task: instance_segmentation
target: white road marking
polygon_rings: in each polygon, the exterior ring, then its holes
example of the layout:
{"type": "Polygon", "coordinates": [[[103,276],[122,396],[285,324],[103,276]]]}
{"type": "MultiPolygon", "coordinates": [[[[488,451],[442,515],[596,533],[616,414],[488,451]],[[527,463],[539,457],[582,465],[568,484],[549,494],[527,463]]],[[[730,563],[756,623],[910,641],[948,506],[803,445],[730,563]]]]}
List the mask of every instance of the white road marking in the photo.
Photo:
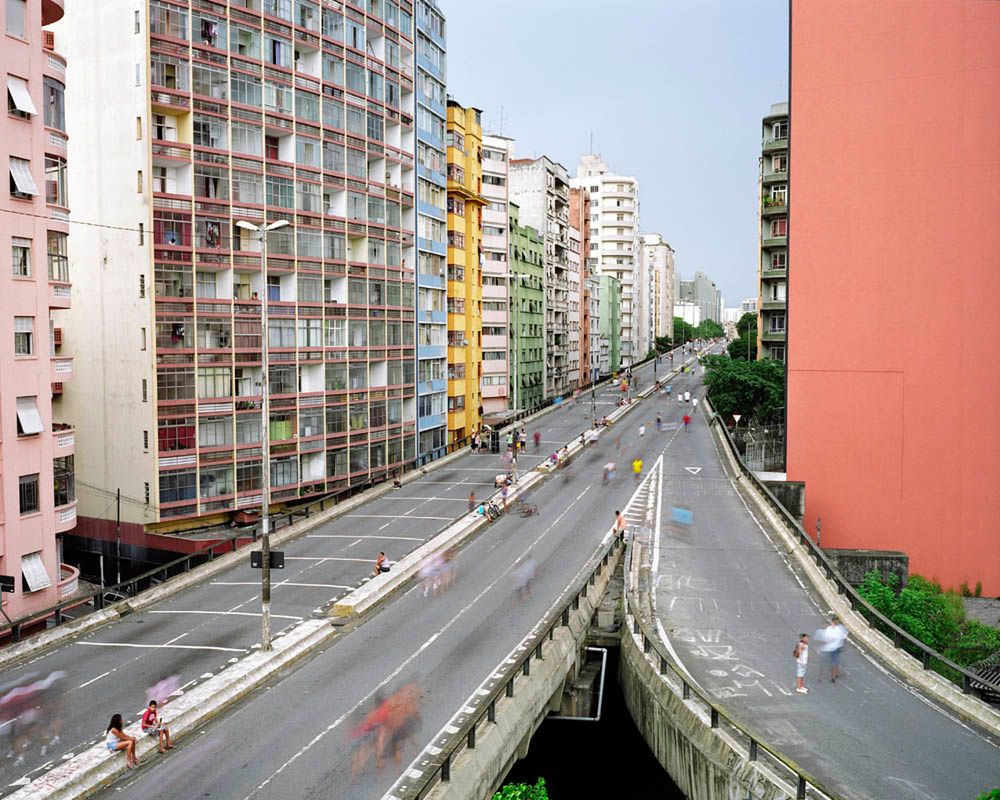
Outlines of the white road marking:
{"type": "MultiPolygon", "coordinates": [[[[350,514],[349,517],[354,518],[383,519],[395,520],[400,519],[401,515],[354,514],[350,514]]],[[[435,516],[406,516],[410,520],[427,520],[452,521],[453,517],[435,516]]],[[[401,516],[405,516],[416,510],[415,507],[401,516]]]]}
{"type": "MultiPolygon", "coordinates": [[[[174,609],[170,610],[151,610],[147,613],[164,615],[173,614],[197,614],[202,615],[235,616],[260,617],[262,613],[254,612],[226,611],[194,610],[187,610],[174,609]]],[[[271,614],[271,617],[277,619],[289,619],[301,621],[304,618],[297,616],[271,614]]]]}
{"type": "Polygon", "coordinates": [[[94,683],[102,678],[107,676],[111,674],[115,670],[109,670],[95,677],[76,687],[77,689],[81,689],[94,683]]]}
{"type": "Polygon", "coordinates": [[[316,562],[333,561],[360,562],[370,563],[372,559],[351,558],[341,557],[333,557],[329,556],[325,557],[313,557],[297,556],[299,557],[288,556],[285,561],[318,561],[316,562]]]}
{"type": "Polygon", "coordinates": [[[351,547],[362,542],[362,538],[357,538],[348,545],[348,547],[351,547]]]}
{"type": "Polygon", "coordinates": [[[419,537],[393,536],[367,536],[363,535],[357,537],[350,535],[311,534],[305,538],[353,539],[359,541],[366,539],[371,539],[382,540],[389,539],[405,541],[411,541],[424,542],[425,538],[419,537]]]}
{"type": "Polygon", "coordinates": [[[244,648],[231,648],[210,646],[159,644],[119,643],[82,641],[75,643],[79,645],[103,647],[124,647],[142,649],[173,649],[200,650],[243,653],[248,651],[244,648]]]}

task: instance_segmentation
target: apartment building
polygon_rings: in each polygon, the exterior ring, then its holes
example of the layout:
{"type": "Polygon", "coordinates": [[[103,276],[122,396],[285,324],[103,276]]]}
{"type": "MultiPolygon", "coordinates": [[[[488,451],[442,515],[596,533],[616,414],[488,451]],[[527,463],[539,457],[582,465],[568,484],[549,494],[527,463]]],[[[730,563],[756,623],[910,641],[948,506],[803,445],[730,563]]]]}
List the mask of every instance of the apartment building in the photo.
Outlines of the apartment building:
{"type": "Polygon", "coordinates": [[[598,318],[599,316],[598,365],[601,376],[616,373],[623,368],[620,351],[622,338],[621,315],[621,285],[619,280],[613,276],[604,274],[599,277],[598,318]]]}
{"type": "Polygon", "coordinates": [[[589,386],[599,375],[599,283],[594,274],[597,259],[590,256],[589,244],[590,234],[590,203],[589,194],[581,188],[571,188],[569,194],[570,229],[575,228],[580,231],[580,241],[579,308],[580,312],[579,335],[579,355],[580,387],[589,386]]]}
{"type": "Polygon", "coordinates": [[[534,159],[512,159],[510,163],[509,197],[511,202],[518,204],[523,224],[535,228],[543,238],[545,261],[544,309],[545,327],[544,397],[561,396],[575,388],[578,382],[578,372],[570,372],[569,341],[570,324],[569,197],[569,182],[566,168],[545,156],[534,159]]]}
{"type": "Polygon", "coordinates": [[[10,261],[0,277],[0,307],[8,341],[0,352],[0,574],[13,578],[14,592],[0,595],[3,612],[12,619],[43,609],[76,592],[78,571],[60,563],[60,535],[75,528],[77,516],[75,488],[75,431],[63,400],[64,385],[73,380],[75,363],[63,351],[64,322],[71,304],[70,272],[67,265],[69,204],[67,196],[67,140],[64,104],[66,61],[56,50],[52,30],[42,30],[63,16],[63,0],[42,3],[8,0],[1,15],[5,38],[0,54],[0,67],[7,81],[8,113],[0,124],[0,136],[9,173],[9,193],[0,200],[0,238],[10,261]]]}
{"type": "Polygon", "coordinates": [[[788,280],[788,198],[789,111],[787,102],[772,104],[770,113],[762,119],[762,153],[760,161],[759,218],[759,294],[757,336],[758,358],[770,358],[782,361],[786,359],[787,290],[788,280]]]}
{"type": "Polygon", "coordinates": [[[568,307],[568,326],[567,367],[570,377],[568,391],[572,391],[580,387],[580,365],[583,360],[581,338],[585,338],[581,331],[581,293],[580,276],[583,271],[581,260],[581,235],[579,229],[571,225],[568,229],[569,239],[569,246],[567,250],[568,270],[568,289],[567,293],[568,307]]]}
{"type": "Polygon", "coordinates": [[[673,292],[675,269],[675,252],[659,233],[643,234],[640,256],[640,283],[642,290],[640,297],[640,314],[641,324],[646,332],[645,338],[649,343],[652,348],[657,337],[673,337],[673,292]]]}
{"type": "Polygon", "coordinates": [[[483,397],[480,383],[484,348],[488,344],[492,350],[507,346],[507,323],[483,322],[481,257],[483,230],[482,211],[485,201],[482,192],[482,145],[481,110],[474,108],[466,108],[449,98],[447,108],[447,159],[448,265],[447,301],[448,307],[448,435],[449,443],[469,437],[480,428],[483,411],[483,397]]]}
{"type": "Polygon", "coordinates": [[[691,303],[698,307],[698,321],[707,320],[720,321],[722,312],[722,296],[713,280],[703,272],[697,270],[691,280],[682,279],[680,275],[675,269],[674,274],[674,303],[691,303]]]}
{"type": "MultiPolygon", "coordinates": [[[[87,158],[71,163],[70,197],[83,219],[101,219],[106,228],[82,228],[69,259],[79,278],[66,340],[81,369],[80,392],[68,395],[69,408],[80,422],[81,470],[98,490],[80,496],[89,535],[99,536],[112,524],[100,517],[108,503],[101,490],[121,489],[123,528],[161,531],[223,522],[262,503],[262,459],[267,458],[273,503],[280,505],[379,479],[416,455],[418,403],[415,387],[418,345],[424,362],[440,354],[439,386],[419,399],[423,405],[440,395],[440,443],[444,442],[444,163],[440,158],[440,236],[421,236],[420,268],[441,294],[438,310],[415,343],[415,168],[413,19],[409,2],[370,4],[368,13],[306,0],[152,1],[138,9],[124,0],[72,4],[60,25],[81,86],[68,96],[71,140],[87,158]],[[262,454],[264,385],[268,387],[270,453],[262,454]]],[[[443,105],[438,133],[443,148],[443,105]]]]}
{"type": "Polygon", "coordinates": [[[520,225],[520,209],[516,203],[509,202],[510,280],[510,348],[512,408],[518,410],[539,408],[545,398],[545,276],[545,253],[544,238],[533,227],[520,225]]]}
{"type": "Polygon", "coordinates": [[[483,138],[482,163],[483,179],[482,192],[485,202],[482,211],[483,224],[482,239],[483,258],[482,267],[483,323],[494,328],[493,337],[502,327],[506,337],[497,347],[483,347],[482,375],[481,382],[484,414],[506,411],[513,403],[508,378],[510,374],[510,302],[511,273],[508,263],[509,243],[508,196],[509,162],[513,141],[505,137],[486,133],[483,138]]]}
{"type": "Polygon", "coordinates": [[[590,229],[588,258],[596,261],[591,267],[600,275],[612,275],[619,280],[622,304],[620,316],[621,332],[621,363],[624,368],[642,358],[648,349],[643,329],[639,322],[638,293],[638,278],[640,251],[638,183],[634,177],[613,174],[598,154],[587,154],[582,156],[571,185],[587,192],[590,202],[590,229]]]}
{"type": "Polygon", "coordinates": [[[447,161],[445,145],[446,111],[446,22],[435,0],[416,0],[416,35],[414,40],[416,88],[416,100],[417,270],[418,304],[421,311],[417,323],[417,379],[418,453],[425,454],[445,446],[447,433],[447,223],[447,161]]]}

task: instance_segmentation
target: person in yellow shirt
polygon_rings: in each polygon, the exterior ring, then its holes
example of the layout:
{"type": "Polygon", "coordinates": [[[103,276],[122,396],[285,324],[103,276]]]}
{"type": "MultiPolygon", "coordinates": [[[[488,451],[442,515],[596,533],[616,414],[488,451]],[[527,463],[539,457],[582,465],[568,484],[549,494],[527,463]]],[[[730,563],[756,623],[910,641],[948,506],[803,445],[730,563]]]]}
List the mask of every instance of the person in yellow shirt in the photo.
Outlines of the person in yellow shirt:
{"type": "Polygon", "coordinates": [[[640,481],[643,464],[643,462],[640,458],[636,458],[632,463],[632,470],[637,484],[640,481]]]}

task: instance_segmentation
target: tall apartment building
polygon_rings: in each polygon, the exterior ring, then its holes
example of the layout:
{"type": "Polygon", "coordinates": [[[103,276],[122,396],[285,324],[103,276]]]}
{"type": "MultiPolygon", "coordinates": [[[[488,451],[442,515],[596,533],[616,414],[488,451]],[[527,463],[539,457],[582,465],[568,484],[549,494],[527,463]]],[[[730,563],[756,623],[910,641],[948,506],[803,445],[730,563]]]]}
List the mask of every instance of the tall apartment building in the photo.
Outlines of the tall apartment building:
{"type": "Polygon", "coordinates": [[[64,103],[66,61],[55,50],[52,32],[42,29],[63,16],[63,0],[42,3],[8,0],[2,13],[5,38],[0,54],[0,67],[7,80],[8,114],[0,123],[1,138],[9,173],[9,192],[0,202],[0,239],[10,259],[0,278],[0,305],[7,344],[0,352],[0,572],[14,578],[14,592],[0,595],[4,613],[11,619],[45,608],[76,592],[77,570],[61,563],[58,536],[75,528],[77,509],[75,490],[75,435],[62,401],[63,385],[73,378],[73,360],[62,353],[63,323],[60,317],[70,306],[71,283],[67,262],[68,243],[67,142],[64,103]]]}
{"type": "Polygon", "coordinates": [[[759,292],[757,336],[758,357],[785,361],[787,345],[786,337],[788,268],[788,197],[789,109],[787,102],[772,104],[770,113],[762,119],[762,153],[760,161],[759,216],[759,292]]]}
{"type": "Polygon", "coordinates": [[[511,385],[508,380],[510,374],[511,272],[508,265],[509,243],[508,190],[509,162],[512,140],[498,135],[487,134],[483,136],[482,167],[483,174],[482,191],[485,203],[482,209],[483,228],[482,235],[483,262],[482,269],[483,323],[497,329],[501,327],[507,332],[504,341],[496,347],[483,347],[482,375],[481,382],[484,414],[502,412],[512,407],[511,385]]]}
{"type": "Polygon", "coordinates": [[[622,337],[621,316],[621,283],[616,277],[604,274],[599,277],[599,353],[598,362],[601,375],[605,375],[618,372],[622,367],[620,350],[622,337]]]}
{"type": "Polygon", "coordinates": [[[831,0],[791,0],[790,101],[796,129],[790,189],[795,195],[795,227],[786,242],[800,269],[788,281],[788,312],[795,345],[787,349],[787,478],[806,482],[805,530],[814,531],[821,516],[823,547],[903,550],[909,555],[909,569],[952,588],[981,581],[983,596],[1000,596],[1000,492],[1000,418],[998,414],[1000,341],[991,328],[1000,287],[1000,181],[996,157],[1000,149],[1000,4],[953,0],[892,4],[831,0]],[[930,53],[943,69],[927,69],[930,53]]]}
{"type": "Polygon", "coordinates": [[[480,383],[484,348],[487,344],[493,349],[506,346],[506,321],[501,325],[483,322],[481,255],[483,230],[482,209],[485,201],[482,195],[482,144],[481,113],[479,109],[465,108],[449,98],[447,107],[448,251],[448,441],[457,441],[470,436],[480,428],[483,412],[482,391],[480,383]]]}
{"type": "MultiPolygon", "coordinates": [[[[95,4],[73,3],[60,24],[81,84],[68,97],[71,140],[87,157],[71,163],[70,195],[82,219],[101,220],[107,228],[82,228],[70,259],[87,290],[78,291],[66,341],[80,364],[80,391],[67,397],[78,422],[83,465],[91,485],[122,492],[124,527],[160,531],[228,520],[234,511],[261,505],[263,381],[270,397],[268,464],[275,505],[336,491],[386,475],[416,454],[415,316],[413,31],[409,3],[371,4],[368,14],[305,0],[205,2],[153,0],[139,10],[128,0],[104,0],[95,4]],[[266,265],[260,234],[245,227],[288,223],[266,234],[266,265]],[[261,371],[265,343],[270,369],[261,371]]],[[[444,212],[439,240],[422,236],[421,271],[430,276],[427,248],[440,248],[440,270],[431,276],[442,295],[432,329],[441,331],[439,354],[444,361],[444,212]]],[[[106,528],[104,495],[80,497],[91,536],[106,528]]],[[[442,367],[438,394],[446,397],[442,367]]]]}
{"type": "Polygon", "coordinates": [[[589,386],[599,375],[599,282],[594,274],[596,259],[590,256],[589,242],[590,238],[590,201],[588,192],[580,188],[571,188],[569,194],[570,226],[579,230],[580,238],[579,308],[580,312],[579,335],[579,353],[580,387],[589,386]]]}
{"type": "Polygon", "coordinates": [[[648,348],[642,328],[639,324],[638,293],[637,285],[640,253],[638,182],[634,177],[615,175],[601,159],[599,154],[582,155],[572,186],[587,191],[590,202],[590,230],[588,258],[596,260],[592,267],[600,275],[611,275],[617,278],[620,285],[622,305],[620,317],[621,331],[621,366],[626,367],[644,356],[648,348]]]}
{"type": "Polygon", "coordinates": [[[418,358],[417,409],[419,436],[418,450],[421,455],[446,445],[447,399],[447,323],[446,316],[447,262],[447,227],[446,206],[447,192],[445,136],[446,118],[446,37],[445,20],[435,0],[416,0],[416,35],[414,41],[416,73],[416,96],[417,272],[418,302],[421,311],[417,322],[418,358]]]}
{"type": "Polygon", "coordinates": [[[756,313],[758,308],[758,298],[744,298],[740,304],[740,311],[741,315],[745,313],[756,313]]]}
{"type": "Polygon", "coordinates": [[[510,280],[510,375],[512,408],[517,410],[538,408],[545,399],[545,250],[543,237],[533,227],[520,225],[519,205],[509,202],[510,280]]]}
{"type": "Polygon", "coordinates": [[[567,250],[568,267],[568,328],[567,367],[570,377],[568,390],[572,391],[580,386],[580,365],[582,360],[581,329],[581,295],[580,276],[583,270],[581,259],[581,235],[579,229],[571,225],[568,229],[569,239],[569,246],[567,250]]]}
{"type": "Polygon", "coordinates": [[[569,343],[570,321],[569,292],[570,288],[568,175],[564,167],[545,156],[534,159],[512,159],[510,163],[509,196],[511,202],[518,204],[524,224],[537,230],[543,238],[545,261],[544,309],[545,323],[544,396],[549,397],[564,395],[576,387],[579,374],[570,372],[569,343]]]}
{"type": "Polygon", "coordinates": [[[640,273],[643,290],[641,296],[641,322],[647,333],[647,339],[652,347],[657,337],[673,337],[673,311],[674,301],[673,292],[675,269],[675,252],[659,233],[642,235],[640,273]]]}
{"type": "Polygon", "coordinates": [[[720,321],[722,297],[713,280],[701,271],[696,271],[694,277],[690,280],[682,279],[675,269],[674,278],[674,303],[691,303],[698,307],[698,320],[720,321]]]}

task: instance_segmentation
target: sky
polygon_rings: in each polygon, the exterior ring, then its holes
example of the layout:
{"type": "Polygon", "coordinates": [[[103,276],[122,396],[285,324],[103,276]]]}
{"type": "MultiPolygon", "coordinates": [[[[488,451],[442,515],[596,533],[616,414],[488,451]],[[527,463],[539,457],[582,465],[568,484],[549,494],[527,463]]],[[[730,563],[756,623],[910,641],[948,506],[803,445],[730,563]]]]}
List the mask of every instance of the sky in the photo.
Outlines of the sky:
{"type": "Polygon", "coordinates": [[[482,108],[484,131],[514,137],[516,158],[546,155],[562,163],[574,177],[580,155],[594,149],[615,172],[639,179],[641,229],[662,234],[675,250],[677,270],[687,279],[700,269],[715,281],[729,307],[739,306],[740,299],[757,296],[757,179],[761,142],[761,121],[773,103],[787,100],[787,0],[437,0],[447,19],[447,92],[460,104],[482,108]]]}

